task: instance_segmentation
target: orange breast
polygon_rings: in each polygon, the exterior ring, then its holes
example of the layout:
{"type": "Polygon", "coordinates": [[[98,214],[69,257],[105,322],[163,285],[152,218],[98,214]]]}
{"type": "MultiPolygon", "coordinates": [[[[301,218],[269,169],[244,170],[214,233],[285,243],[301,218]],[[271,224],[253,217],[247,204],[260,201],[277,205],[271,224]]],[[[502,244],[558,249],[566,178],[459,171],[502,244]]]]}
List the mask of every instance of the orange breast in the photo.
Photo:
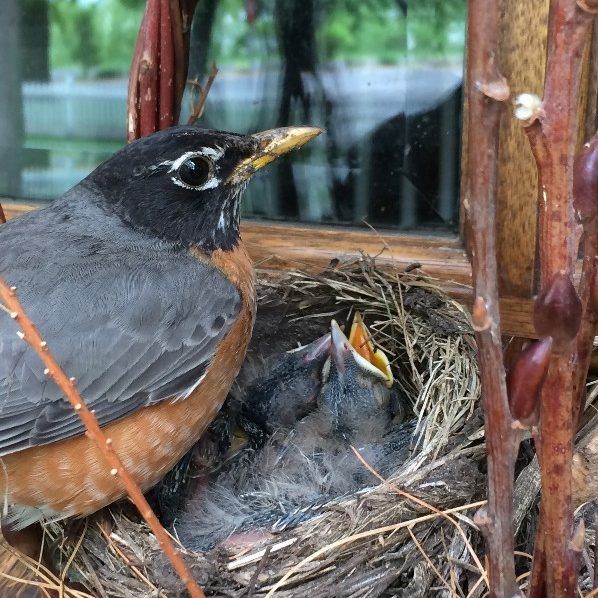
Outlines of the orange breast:
{"type": "MultiPolygon", "coordinates": [[[[242,298],[242,308],[238,319],[220,345],[204,379],[194,393],[186,399],[171,403],[166,402],[140,410],[136,413],[104,428],[123,463],[139,485],[145,490],[156,484],[196,442],[218,412],[243,362],[251,334],[255,313],[255,289],[254,272],[244,247],[241,245],[231,252],[215,252],[211,260],[239,288],[242,298]]],[[[87,515],[124,496],[125,492],[118,478],[110,475],[110,469],[94,442],[85,436],[75,438],[25,450],[3,457],[4,472],[0,471],[0,490],[8,503],[45,509],[65,515],[87,515]]],[[[206,256],[194,251],[196,257],[203,260],[206,256]]]]}

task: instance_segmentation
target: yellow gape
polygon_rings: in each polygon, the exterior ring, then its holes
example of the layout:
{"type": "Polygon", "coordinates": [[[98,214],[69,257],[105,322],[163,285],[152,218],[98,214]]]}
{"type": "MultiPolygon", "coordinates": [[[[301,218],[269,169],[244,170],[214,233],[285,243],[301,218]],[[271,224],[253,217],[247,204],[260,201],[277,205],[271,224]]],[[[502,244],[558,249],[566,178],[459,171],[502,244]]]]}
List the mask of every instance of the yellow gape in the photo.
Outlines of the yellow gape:
{"type": "Polygon", "coordinates": [[[391,370],[389,361],[384,352],[380,349],[375,349],[371,336],[364,322],[360,312],[355,312],[348,341],[359,354],[382,372],[386,377],[386,383],[388,387],[392,386],[394,379],[391,370]]]}

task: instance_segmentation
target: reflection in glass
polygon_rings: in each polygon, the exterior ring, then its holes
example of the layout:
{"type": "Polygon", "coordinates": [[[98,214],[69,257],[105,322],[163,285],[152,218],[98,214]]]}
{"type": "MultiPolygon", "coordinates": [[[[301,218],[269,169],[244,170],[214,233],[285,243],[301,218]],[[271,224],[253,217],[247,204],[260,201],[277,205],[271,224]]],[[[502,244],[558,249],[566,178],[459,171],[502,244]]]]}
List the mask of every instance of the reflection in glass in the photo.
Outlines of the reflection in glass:
{"type": "MultiPolygon", "coordinates": [[[[200,0],[193,25],[190,77],[203,80],[213,61],[220,70],[210,94],[201,126],[247,132],[291,124],[313,124],[325,127],[328,133],[258,178],[249,186],[244,207],[246,217],[349,224],[410,229],[426,227],[454,228],[457,219],[465,0],[206,0],[200,0]]],[[[0,195],[48,200],[62,193],[123,143],[128,63],[144,4],[139,0],[3,0],[9,4],[0,19],[0,39],[11,29],[19,31],[6,50],[18,59],[9,70],[19,92],[1,101],[12,104],[14,110],[0,112],[0,132],[12,129],[11,135],[0,135],[0,153],[12,158],[11,175],[0,176],[0,195]]],[[[0,83],[0,97],[7,93],[7,85],[0,83]]],[[[187,99],[182,120],[189,114],[187,99]]]]}

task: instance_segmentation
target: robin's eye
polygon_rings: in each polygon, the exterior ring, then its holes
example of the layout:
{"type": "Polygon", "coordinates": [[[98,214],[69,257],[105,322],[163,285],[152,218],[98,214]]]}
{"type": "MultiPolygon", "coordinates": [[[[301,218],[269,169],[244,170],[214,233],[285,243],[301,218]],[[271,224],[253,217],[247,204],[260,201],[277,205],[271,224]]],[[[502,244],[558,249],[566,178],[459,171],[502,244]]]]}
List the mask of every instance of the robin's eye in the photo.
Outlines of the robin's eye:
{"type": "Polygon", "coordinates": [[[186,159],[179,167],[177,173],[180,181],[189,187],[199,187],[205,184],[210,177],[212,170],[210,162],[201,156],[196,156],[186,159]]]}

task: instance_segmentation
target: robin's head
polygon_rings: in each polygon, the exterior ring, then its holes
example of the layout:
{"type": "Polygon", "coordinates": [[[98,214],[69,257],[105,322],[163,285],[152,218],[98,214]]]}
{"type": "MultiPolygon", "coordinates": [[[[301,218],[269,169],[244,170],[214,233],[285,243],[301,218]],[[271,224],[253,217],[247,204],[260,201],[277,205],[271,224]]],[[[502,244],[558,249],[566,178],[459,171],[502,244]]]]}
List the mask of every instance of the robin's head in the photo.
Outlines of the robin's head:
{"type": "Polygon", "coordinates": [[[287,127],[250,135],[241,135],[201,129],[191,126],[180,126],[165,130],[132,142],[103,163],[84,180],[83,184],[93,188],[103,209],[116,214],[131,227],[162,239],[188,245],[196,245],[209,252],[218,249],[231,249],[239,242],[239,222],[240,198],[250,177],[257,171],[280,156],[305,143],[320,133],[321,129],[310,127],[287,127]]]}

